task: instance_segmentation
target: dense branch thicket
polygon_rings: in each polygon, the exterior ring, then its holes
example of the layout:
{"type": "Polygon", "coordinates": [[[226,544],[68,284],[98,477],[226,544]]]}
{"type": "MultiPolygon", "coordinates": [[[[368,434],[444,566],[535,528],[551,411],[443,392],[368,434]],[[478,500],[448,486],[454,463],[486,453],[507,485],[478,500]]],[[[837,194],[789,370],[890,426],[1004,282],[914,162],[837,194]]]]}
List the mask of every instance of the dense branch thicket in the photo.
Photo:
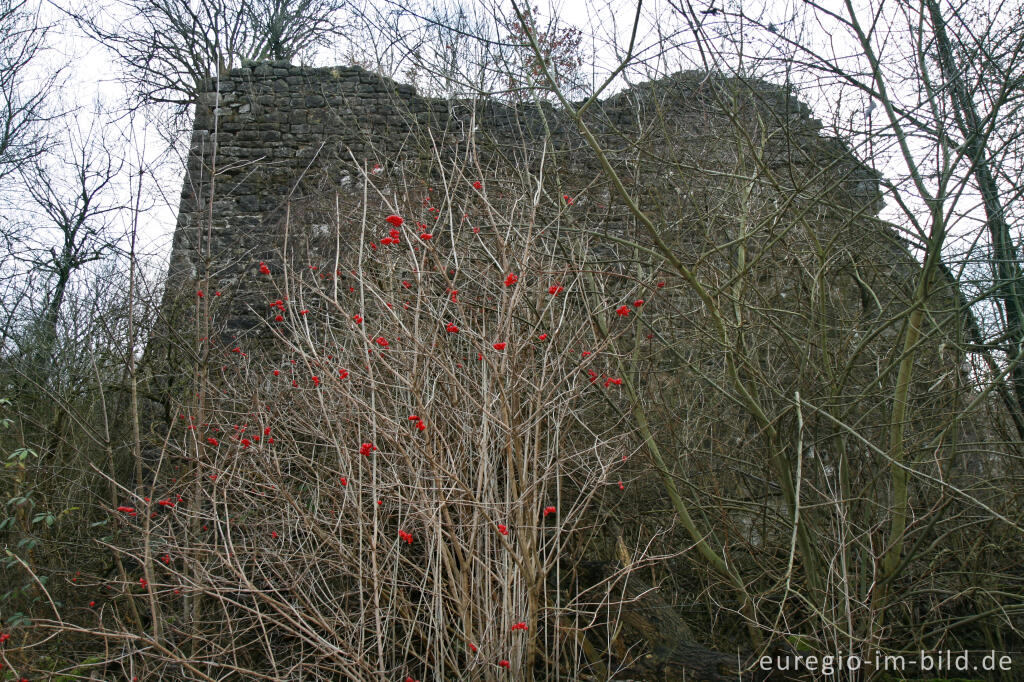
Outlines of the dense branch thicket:
{"type": "MultiPolygon", "coordinates": [[[[302,70],[277,60],[232,71],[219,62],[223,24],[169,40],[201,68],[158,86],[200,103],[170,275],[159,309],[138,266],[133,228],[126,268],[106,267],[120,247],[100,215],[70,213],[70,255],[54,247],[48,264],[72,263],[56,306],[50,278],[6,322],[0,378],[4,575],[0,604],[0,676],[67,679],[479,680],[764,679],[761,656],[772,656],[775,679],[893,679],[909,669],[791,673],[782,663],[812,656],[908,656],[945,649],[1010,657],[1001,679],[1018,676],[1022,621],[1019,368],[1013,183],[987,150],[1009,113],[983,117],[954,75],[969,18],[928,2],[917,23],[953,35],[915,33],[920,107],[895,93],[885,48],[851,4],[836,21],[858,42],[863,70],[839,68],[787,23],[710,7],[676,15],[718,71],[686,71],[612,93],[581,83],[578,34],[522,5],[493,17],[500,38],[432,29],[451,46],[479,49],[487,63],[430,62],[426,82],[464,95],[504,67],[500,98],[430,99],[361,69],[302,70]],[[876,104],[885,127],[866,147],[902,160],[902,182],[857,160],[848,142],[827,136],[789,89],[747,76],[717,35],[738,40],[759,29],[752,53],[767,66],[783,51],[809,73],[829,73],[876,104]],[[949,244],[972,186],[997,195],[975,227],[994,242],[990,286],[964,286],[973,266],[957,262],[949,244]],[[903,210],[903,223],[878,217],[884,202],[903,210]]],[[[249,16],[244,42],[275,58],[273,32],[249,16]]],[[[114,177],[121,171],[108,155],[106,166],[83,160],[82,177],[114,177]]],[[[629,67],[659,68],[631,46],[616,53],[629,67]]],[[[77,205],[38,186],[58,217],[77,205]]],[[[398,12],[391,27],[400,34],[415,17],[398,12]]]]}

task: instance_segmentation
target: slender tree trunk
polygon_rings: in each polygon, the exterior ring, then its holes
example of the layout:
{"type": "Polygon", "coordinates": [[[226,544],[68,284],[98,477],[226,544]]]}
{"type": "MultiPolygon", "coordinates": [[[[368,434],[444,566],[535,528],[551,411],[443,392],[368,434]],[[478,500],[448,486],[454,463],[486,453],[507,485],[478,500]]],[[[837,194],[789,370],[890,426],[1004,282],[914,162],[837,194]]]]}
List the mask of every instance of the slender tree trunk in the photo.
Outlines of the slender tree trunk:
{"type": "MultiPolygon", "coordinates": [[[[946,23],[937,0],[925,0],[934,33],[940,70],[945,80],[957,125],[964,138],[964,143],[983,202],[987,226],[992,244],[992,270],[996,286],[995,297],[999,300],[1005,316],[1007,357],[1011,361],[1019,356],[1024,346],[1024,294],[1021,287],[1021,272],[1017,251],[1013,243],[996,182],[987,155],[986,136],[983,122],[956,62],[946,29],[946,23]]],[[[1010,371],[1011,383],[1018,413],[1024,409],[1024,365],[1018,362],[1010,371]]]]}

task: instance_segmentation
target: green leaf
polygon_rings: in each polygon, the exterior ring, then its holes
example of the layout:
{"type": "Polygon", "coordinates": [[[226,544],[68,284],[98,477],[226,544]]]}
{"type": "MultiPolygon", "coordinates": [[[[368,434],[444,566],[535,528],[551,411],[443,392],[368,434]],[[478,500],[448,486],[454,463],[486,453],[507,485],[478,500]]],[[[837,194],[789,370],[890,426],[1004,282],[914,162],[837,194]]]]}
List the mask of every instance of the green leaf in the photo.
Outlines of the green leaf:
{"type": "Polygon", "coordinates": [[[792,646],[799,652],[812,652],[816,650],[812,645],[810,639],[799,635],[792,635],[787,638],[792,646]]]}
{"type": "Polygon", "coordinates": [[[16,460],[23,463],[29,456],[39,457],[36,452],[28,448],[19,448],[11,452],[7,461],[16,460]]]}
{"type": "Polygon", "coordinates": [[[16,546],[19,549],[26,549],[30,550],[35,548],[38,544],[38,539],[31,537],[27,537],[21,539],[16,546]]]}
{"type": "Polygon", "coordinates": [[[8,621],[8,626],[12,628],[22,626],[27,626],[31,624],[31,619],[23,613],[19,612],[11,616],[8,621]]]}

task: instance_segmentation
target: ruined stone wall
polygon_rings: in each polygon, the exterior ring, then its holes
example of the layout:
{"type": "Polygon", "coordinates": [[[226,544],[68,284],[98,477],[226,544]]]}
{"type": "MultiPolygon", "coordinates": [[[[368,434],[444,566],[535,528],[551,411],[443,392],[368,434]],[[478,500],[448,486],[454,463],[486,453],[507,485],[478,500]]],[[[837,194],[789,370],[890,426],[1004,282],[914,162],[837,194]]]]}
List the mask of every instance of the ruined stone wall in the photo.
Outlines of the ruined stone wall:
{"type": "MultiPolygon", "coordinates": [[[[357,67],[310,68],[278,63],[264,63],[233,70],[211,84],[197,106],[193,137],[172,251],[166,310],[182,290],[194,297],[194,283],[208,271],[208,287],[223,292],[221,320],[228,330],[242,331],[255,325],[252,309],[265,305],[264,294],[239,282],[258,271],[260,262],[273,260],[283,245],[285,208],[333,205],[335,191],[361,202],[361,173],[431,177],[441,165],[474,164],[482,168],[531,166],[543,151],[545,166],[559,170],[561,187],[571,192],[585,187],[593,200],[612,207],[618,201],[584,139],[557,109],[545,104],[512,106],[496,101],[443,100],[420,97],[411,86],[398,84],[357,67]]],[[[685,182],[691,195],[702,179],[679,177],[676,166],[727,171],[736,161],[736,119],[777,134],[760,135],[766,142],[760,152],[780,166],[818,171],[830,166],[828,177],[836,180],[824,188],[834,206],[874,216],[879,205],[875,175],[855,161],[840,142],[822,137],[806,106],[777,87],[761,83],[741,84],[694,73],[685,73],[623,91],[591,108],[586,118],[616,165],[624,169],[631,190],[651,205],[679,195],[685,182]],[[638,135],[652,148],[672,152],[656,163],[639,162],[638,135]]],[[[609,227],[629,219],[621,205],[605,219],[609,227]]]]}
{"type": "MultiPolygon", "coordinates": [[[[876,360],[886,357],[900,328],[884,321],[905,308],[918,266],[886,228],[873,220],[880,206],[876,178],[839,141],[824,136],[806,107],[779,88],[684,73],[623,91],[591,107],[586,118],[630,192],[657,221],[674,249],[731,309],[739,213],[759,230],[747,245],[744,332],[756,347],[745,366],[767,387],[762,398],[775,415],[786,415],[794,391],[813,403],[850,405],[843,416],[883,443],[884,408],[893,374],[878,377],[876,360]],[[827,349],[835,366],[849,373],[841,395],[833,395],[818,353],[827,349]],[[747,209],[736,205],[746,178],[757,178],[747,209]],[[862,334],[878,347],[858,350],[862,334]],[[828,317],[817,336],[817,316],[828,317]]],[[[382,235],[387,204],[375,191],[386,190],[414,207],[418,182],[431,182],[453,168],[468,168],[494,192],[501,174],[543,167],[549,210],[556,211],[562,191],[574,198],[588,232],[604,229],[644,240],[582,136],[555,107],[423,98],[413,90],[357,68],[311,69],[281,64],[263,64],[228,72],[200,101],[172,254],[166,307],[181,302],[186,323],[166,331],[188,330],[195,316],[196,280],[205,281],[206,303],[216,291],[212,328],[229,336],[274,331],[268,301],[287,296],[272,289],[277,281],[260,275],[261,261],[279,274],[287,228],[293,250],[301,232],[325,223],[332,248],[334,227],[357,224],[366,210],[382,235]],[[332,215],[340,194],[343,216],[332,215]]],[[[708,310],[668,274],[646,272],[665,313],[645,313],[661,347],[645,356],[644,393],[653,435],[664,451],[678,455],[679,475],[697,490],[741,490],[767,497],[776,495],[761,470],[770,453],[757,445],[758,425],[729,396],[713,391],[697,400],[703,378],[720,372],[722,345],[709,328],[708,310]]],[[[633,463],[630,503],[620,508],[622,525],[589,542],[587,559],[616,557],[616,530],[666,557],[691,544],[671,519],[670,506],[655,475],[633,463]],[[651,540],[652,528],[675,528],[670,534],[651,540]]],[[[634,253],[621,258],[614,241],[593,239],[589,246],[613,252],[586,260],[600,265],[593,270],[636,282],[634,253]]],[[[958,394],[935,389],[949,359],[935,352],[929,366],[917,369],[914,395],[941,400],[958,394]]],[[[789,538],[764,537],[753,518],[737,514],[733,528],[750,547],[788,547],[789,538]]],[[[838,440],[832,422],[807,414],[806,443],[825,453],[838,440]]],[[[676,596],[665,602],[685,603],[705,588],[691,585],[685,558],[671,565],[676,596]]],[[[598,400],[586,407],[596,423],[615,423],[622,416],[598,400]]],[[[952,406],[936,403],[913,425],[927,443],[929,415],[953,413],[952,406]]],[[[851,439],[846,450],[854,462],[872,462],[862,443],[851,439]]],[[[875,484],[870,466],[854,472],[853,489],[875,484]]],[[[459,296],[489,310],[486,295],[466,287],[459,296]]],[[[322,316],[321,330],[364,308],[354,307],[343,315],[322,316]]],[[[433,281],[433,299],[445,301],[444,282],[433,281]]],[[[305,277],[316,258],[297,258],[305,277]]],[[[215,350],[229,359],[233,342],[215,350]]],[[[201,346],[187,332],[182,339],[193,348],[201,346]]],[[[492,270],[492,285],[505,275],[492,270]]],[[[182,367],[171,361],[169,377],[182,367]]],[[[255,344],[237,342],[250,353],[255,344]]]]}

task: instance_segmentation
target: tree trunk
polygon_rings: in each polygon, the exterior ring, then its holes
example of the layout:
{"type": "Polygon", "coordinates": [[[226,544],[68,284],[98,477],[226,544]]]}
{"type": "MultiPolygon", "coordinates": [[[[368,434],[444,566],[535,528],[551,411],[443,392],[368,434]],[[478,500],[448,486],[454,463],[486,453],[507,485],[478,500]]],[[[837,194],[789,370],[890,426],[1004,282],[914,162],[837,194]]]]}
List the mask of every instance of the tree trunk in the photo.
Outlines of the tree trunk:
{"type": "Polygon", "coordinates": [[[992,270],[996,287],[994,295],[1003,308],[1006,324],[1007,361],[1013,363],[1010,376],[1018,414],[1024,409],[1024,363],[1018,360],[1024,348],[1024,293],[1021,288],[1021,272],[1017,252],[1012,240],[996,182],[986,156],[987,149],[982,120],[958,68],[946,30],[946,24],[937,0],[925,0],[935,36],[939,67],[947,86],[957,125],[964,138],[964,143],[983,202],[987,226],[992,243],[992,270]]]}

